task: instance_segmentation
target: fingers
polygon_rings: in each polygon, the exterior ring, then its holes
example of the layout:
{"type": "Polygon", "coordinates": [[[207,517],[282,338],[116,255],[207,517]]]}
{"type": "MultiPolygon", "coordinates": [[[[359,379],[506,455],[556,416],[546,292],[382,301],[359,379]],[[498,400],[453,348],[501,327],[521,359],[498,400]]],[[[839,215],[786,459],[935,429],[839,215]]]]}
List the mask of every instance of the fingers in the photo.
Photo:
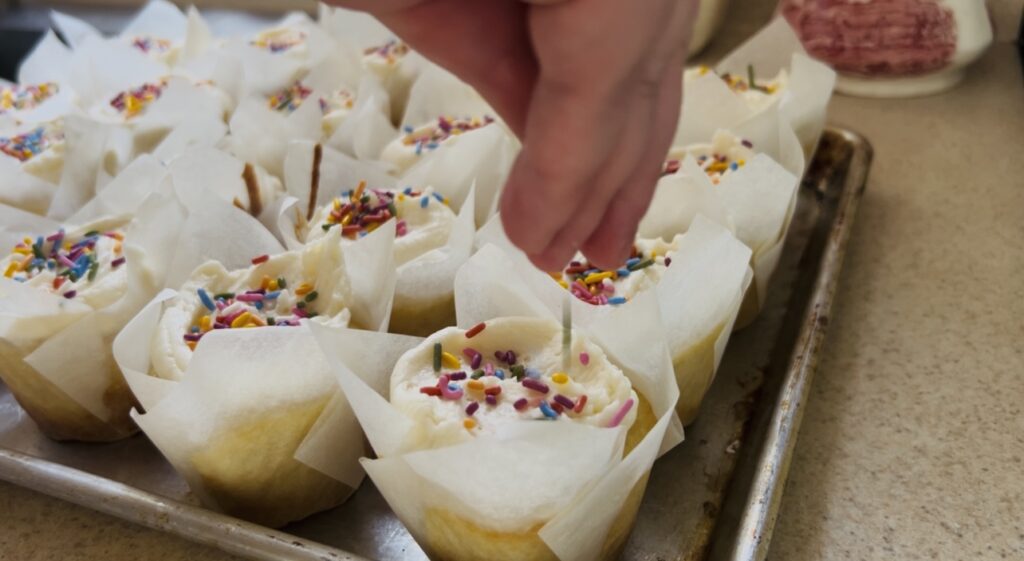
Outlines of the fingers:
{"type": "MultiPolygon", "coordinates": [[[[589,191],[583,195],[581,204],[562,229],[549,243],[548,247],[535,261],[557,265],[563,265],[579,248],[579,244],[611,226],[603,219],[609,208],[622,204],[622,186],[632,180],[636,172],[637,162],[642,159],[650,143],[651,127],[657,99],[657,91],[652,94],[642,88],[630,87],[615,104],[614,111],[618,118],[613,124],[620,132],[615,138],[610,152],[589,184],[589,191]]],[[[587,254],[588,258],[598,266],[617,267],[626,257],[631,245],[627,244],[621,247],[606,247],[604,252],[587,254]]]]}
{"type": "Polygon", "coordinates": [[[529,99],[537,77],[537,66],[526,29],[526,13],[528,6],[517,0],[421,0],[417,2],[405,2],[401,10],[376,13],[382,22],[425,56],[443,66],[476,88],[488,101],[516,134],[521,136],[524,130],[529,99]]]}
{"type": "MultiPolygon", "coordinates": [[[[681,47],[650,38],[661,38],[664,27],[677,19],[675,2],[659,3],[647,15],[614,0],[594,0],[536,8],[530,13],[531,35],[542,66],[525,131],[524,149],[507,183],[501,206],[504,225],[511,241],[524,250],[538,268],[559,269],[585,241],[588,256],[596,265],[613,268],[628,256],[636,224],[650,200],[676,121],[674,116],[662,127],[658,123],[661,106],[671,103],[670,91],[663,93],[667,68],[682,65],[681,47]],[[602,23],[614,26],[614,34],[600,27],[602,23]],[[613,34],[624,40],[608,41],[613,34]]],[[[677,79],[681,68],[674,69],[677,79]]]]}
{"type": "MultiPolygon", "coordinates": [[[[620,128],[622,117],[614,112],[616,97],[570,85],[542,76],[533,94],[523,140],[523,149],[512,169],[501,200],[502,219],[510,240],[522,249],[541,268],[556,269],[573,250],[570,243],[545,253],[554,238],[572,219],[585,211],[587,200],[595,201],[601,209],[614,192],[613,188],[596,181],[595,175],[616,145],[616,139],[606,131],[620,128]]],[[[577,243],[583,240],[589,232],[583,232],[574,236],[577,243]]],[[[593,222],[600,218],[600,213],[594,210],[593,222]]]]}
{"type": "Polygon", "coordinates": [[[648,144],[629,180],[624,183],[613,204],[609,205],[601,220],[602,228],[597,228],[581,247],[582,251],[591,262],[604,269],[618,268],[624,262],[635,241],[637,226],[648,208],[661,172],[664,158],[674,133],[681,103],[682,89],[681,80],[682,64],[674,66],[665,74],[656,104],[650,116],[652,126],[648,144]]]}

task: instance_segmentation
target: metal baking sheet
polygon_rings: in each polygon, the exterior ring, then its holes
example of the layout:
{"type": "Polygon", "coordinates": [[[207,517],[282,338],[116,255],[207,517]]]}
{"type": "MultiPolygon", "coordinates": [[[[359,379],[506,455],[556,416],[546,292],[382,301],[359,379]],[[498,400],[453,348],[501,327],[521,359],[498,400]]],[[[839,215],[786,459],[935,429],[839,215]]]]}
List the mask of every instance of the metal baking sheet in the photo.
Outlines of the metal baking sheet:
{"type": "MultiPolygon", "coordinates": [[[[631,561],[761,560],[766,554],[804,404],[819,355],[845,248],[870,163],[871,149],[862,137],[845,130],[829,128],[802,184],[790,234],[762,316],[753,324],[732,336],[717,378],[694,425],[688,428],[685,442],[656,462],[633,534],[622,556],[631,561]]],[[[0,479],[179,536],[256,559],[379,560],[417,561],[427,559],[368,479],[346,504],[276,531],[203,509],[144,435],[105,445],[58,444],[43,437],[5,389],[0,385],[0,479]]]]}

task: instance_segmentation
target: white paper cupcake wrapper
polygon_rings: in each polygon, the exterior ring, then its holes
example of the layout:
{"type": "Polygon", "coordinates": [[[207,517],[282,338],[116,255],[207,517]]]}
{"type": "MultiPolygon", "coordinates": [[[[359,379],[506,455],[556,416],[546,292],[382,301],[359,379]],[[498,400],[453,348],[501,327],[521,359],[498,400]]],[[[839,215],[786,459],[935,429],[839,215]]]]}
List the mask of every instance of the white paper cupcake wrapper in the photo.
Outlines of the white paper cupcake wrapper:
{"type": "MultiPolygon", "coordinates": [[[[629,375],[637,390],[649,398],[659,422],[626,458],[620,460],[625,432],[570,424],[516,426],[493,438],[478,438],[468,443],[431,450],[417,450],[410,438],[411,422],[387,403],[383,392],[399,350],[411,348],[418,340],[381,338],[377,341],[349,340],[314,327],[314,333],[330,359],[339,380],[380,459],[361,461],[378,488],[415,537],[424,538],[424,508],[435,507],[460,513],[487,524],[513,528],[522,523],[508,506],[551,505],[550,496],[570,498],[558,507],[539,534],[560,559],[576,561],[595,558],[630,489],[649,469],[663,443],[672,446],[682,437],[673,409],[677,392],[668,351],[657,336],[643,337],[657,333],[661,323],[654,297],[639,300],[627,322],[642,346],[606,344],[599,331],[591,335],[629,375]],[[492,473],[512,474],[514,480],[532,482],[528,487],[509,488],[508,494],[494,490],[492,473]],[[612,489],[622,492],[601,495],[602,507],[593,510],[591,493],[612,489]],[[630,367],[640,365],[650,369],[640,373],[630,367]],[[359,361],[364,356],[380,357],[372,361],[359,361]],[[574,468],[564,469],[570,458],[574,468]],[[573,524],[584,517],[586,524],[573,524]]],[[[460,326],[466,327],[495,317],[495,305],[512,310],[514,315],[533,315],[553,319],[556,314],[527,289],[504,276],[499,288],[488,282],[470,282],[460,274],[455,286],[460,326]]],[[[468,264],[461,270],[473,275],[477,270],[468,264]]]]}
{"type": "MultiPolygon", "coordinates": [[[[344,395],[340,393],[328,364],[305,325],[294,328],[237,329],[207,334],[195,351],[180,382],[150,377],[151,345],[164,305],[178,295],[174,291],[165,291],[156,297],[125,327],[114,342],[114,356],[145,412],[133,414],[133,418],[206,504],[229,511],[233,507],[218,502],[218,494],[201,474],[200,455],[220,453],[209,447],[222,438],[243,446],[248,438],[258,438],[265,433],[239,432],[259,423],[264,416],[326,402],[293,451],[274,448],[252,452],[265,454],[266,465],[280,465],[293,459],[348,486],[348,493],[357,488],[364,474],[357,460],[364,453],[363,434],[344,395]]],[[[346,270],[360,273],[351,277],[353,299],[349,308],[355,320],[385,329],[394,285],[393,234],[383,227],[343,253],[346,270]]],[[[275,511],[280,505],[262,503],[260,519],[278,524],[332,505],[307,498],[310,504],[290,504],[284,513],[275,511]]],[[[216,483],[226,495],[245,494],[252,481],[268,475],[227,470],[216,483]]],[[[224,252],[238,252],[237,244],[251,244],[249,232],[239,231],[234,240],[206,236],[224,252]]],[[[217,470],[229,459],[223,457],[214,464],[217,470]]]]}

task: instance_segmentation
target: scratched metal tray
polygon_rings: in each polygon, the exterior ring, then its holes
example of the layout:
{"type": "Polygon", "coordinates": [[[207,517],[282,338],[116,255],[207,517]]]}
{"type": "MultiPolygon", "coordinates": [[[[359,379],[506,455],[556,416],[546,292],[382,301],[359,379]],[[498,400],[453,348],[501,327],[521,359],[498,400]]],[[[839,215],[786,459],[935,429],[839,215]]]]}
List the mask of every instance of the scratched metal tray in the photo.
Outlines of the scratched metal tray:
{"type": "MultiPolygon", "coordinates": [[[[755,323],[733,336],[698,421],[688,429],[686,441],[657,462],[624,559],[651,561],[719,559],[760,560],[766,555],[804,405],[819,356],[845,248],[871,159],[871,149],[864,139],[846,130],[828,129],[802,185],[796,214],[765,310],[755,323]]],[[[184,483],[142,435],[108,445],[57,444],[44,438],[0,385],[0,478],[65,500],[240,555],[261,559],[339,559],[421,560],[426,558],[368,479],[348,503],[277,531],[200,508],[184,483]]]]}

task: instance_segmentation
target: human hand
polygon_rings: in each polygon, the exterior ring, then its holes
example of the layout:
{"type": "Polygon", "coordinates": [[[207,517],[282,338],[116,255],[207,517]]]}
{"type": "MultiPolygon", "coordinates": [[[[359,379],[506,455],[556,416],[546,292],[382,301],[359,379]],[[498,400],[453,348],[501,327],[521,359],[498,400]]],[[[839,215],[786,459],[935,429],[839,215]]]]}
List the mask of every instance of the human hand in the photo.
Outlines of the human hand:
{"type": "Polygon", "coordinates": [[[550,0],[527,3],[517,0],[341,0],[338,4],[372,13],[415,48],[476,87],[520,137],[524,147],[512,170],[501,200],[501,216],[508,236],[542,270],[559,270],[579,248],[599,268],[616,268],[628,257],[639,221],[648,207],[676,126],[681,103],[682,69],[696,7],[696,0],[651,0],[628,2],[617,0],[550,0]]]}

